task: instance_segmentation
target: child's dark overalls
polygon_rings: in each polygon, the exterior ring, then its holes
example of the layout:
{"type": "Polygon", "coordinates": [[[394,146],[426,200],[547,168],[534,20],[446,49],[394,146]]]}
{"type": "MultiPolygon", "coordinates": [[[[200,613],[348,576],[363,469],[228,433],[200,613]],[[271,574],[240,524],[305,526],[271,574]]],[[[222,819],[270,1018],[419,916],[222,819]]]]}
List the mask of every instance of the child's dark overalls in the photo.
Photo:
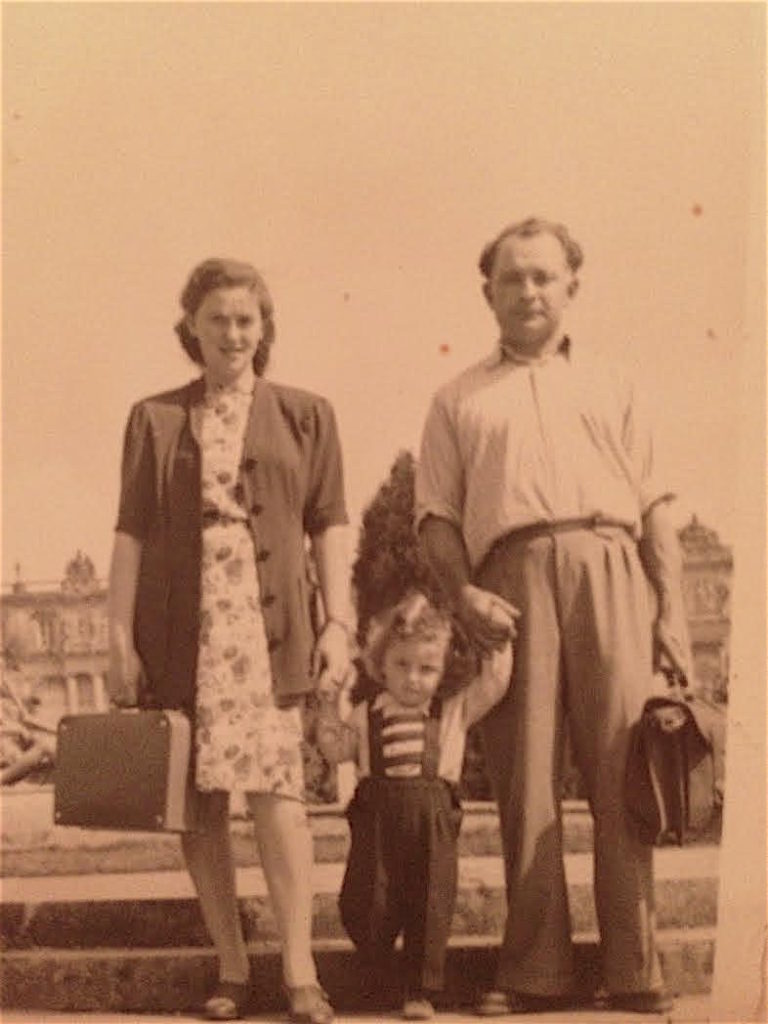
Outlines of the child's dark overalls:
{"type": "MultiPolygon", "coordinates": [[[[383,713],[369,705],[368,716],[371,776],[361,779],[347,812],[351,833],[351,848],[339,900],[340,912],[345,928],[359,950],[372,963],[387,960],[398,933],[404,932],[404,979],[407,992],[436,991],[443,987],[444,962],[457,891],[457,842],[461,820],[461,811],[454,784],[437,777],[441,700],[434,699],[424,724],[424,743],[419,776],[401,778],[388,775],[382,735],[383,713]]],[[[407,728],[406,718],[399,720],[407,728]]]]}

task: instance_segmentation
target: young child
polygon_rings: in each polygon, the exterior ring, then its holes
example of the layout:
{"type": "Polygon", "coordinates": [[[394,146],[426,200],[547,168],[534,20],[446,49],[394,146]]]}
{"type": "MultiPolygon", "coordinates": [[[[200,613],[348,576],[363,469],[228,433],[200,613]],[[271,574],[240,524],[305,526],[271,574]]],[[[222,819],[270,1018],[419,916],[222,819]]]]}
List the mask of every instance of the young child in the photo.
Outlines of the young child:
{"type": "Polygon", "coordinates": [[[501,699],[509,686],[512,664],[511,642],[483,660],[479,675],[460,692],[443,698],[440,691],[451,635],[450,619],[431,605],[421,593],[412,592],[378,620],[370,630],[364,658],[367,672],[382,687],[378,695],[355,706],[345,721],[340,720],[336,699],[322,694],[317,729],[318,746],[330,763],[355,760],[359,782],[347,812],[351,833],[351,847],[339,901],[342,922],[366,963],[379,966],[389,957],[398,933],[403,933],[405,987],[403,1017],[412,1020],[427,1020],[435,1014],[430,997],[442,988],[446,950],[456,896],[461,809],[457,794],[467,729],[501,699]]]}

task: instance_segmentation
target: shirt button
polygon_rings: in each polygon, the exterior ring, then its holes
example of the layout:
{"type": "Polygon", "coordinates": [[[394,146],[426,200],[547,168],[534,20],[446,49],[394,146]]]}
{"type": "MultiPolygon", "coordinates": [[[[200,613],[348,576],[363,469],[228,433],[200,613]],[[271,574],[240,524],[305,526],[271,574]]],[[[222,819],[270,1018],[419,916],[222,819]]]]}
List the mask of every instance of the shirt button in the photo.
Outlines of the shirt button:
{"type": "Polygon", "coordinates": [[[261,603],[265,607],[269,607],[275,602],[276,598],[274,594],[268,593],[262,597],[261,603]]]}
{"type": "Polygon", "coordinates": [[[244,459],[241,465],[243,470],[250,471],[254,469],[257,464],[257,460],[251,457],[247,457],[249,458],[244,459]]]}
{"type": "Polygon", "coordinates": [[[269,637],[267,646],[270,653],[275,650],[279,647],[281,642],[279,638],[275,637],[269,637]]]}
{"type": "Polygon", "coordinates": [[[260,503],[256,503],[251,506],[251,513],[256,516],[260,515],[263,511],[263,507],[260,503]]]}
{"type": "Polygon", "coordinates": [[[256,557],[256,562],[265,562],[270,556],[270,552],[267,548],[262,548],[257,552],[256,557]]]}

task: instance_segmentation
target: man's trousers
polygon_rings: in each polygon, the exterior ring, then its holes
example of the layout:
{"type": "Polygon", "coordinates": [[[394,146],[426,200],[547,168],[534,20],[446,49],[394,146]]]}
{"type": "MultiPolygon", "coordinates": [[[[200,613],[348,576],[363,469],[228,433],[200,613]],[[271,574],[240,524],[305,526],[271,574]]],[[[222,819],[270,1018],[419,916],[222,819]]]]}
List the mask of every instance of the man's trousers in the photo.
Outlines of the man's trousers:
{"type": "Polygon", "coordinates": [[[478,585],[502,595],[521,610],[510,692],[483,720],[483,734],[488,770],[498,803],[505,855],[508,913],[497,973],[498,987],[530,994],[566,994],[574,984],[568,901],[563,861],[560,798],[563,763],[563,724],[567,713],[574,758],[584,778],[594,822],[595,899],[601,942],[604,984],[613,993],[660,989],[662,981],[655,944],[652,849],[637,842],[628,831],[623,799],[623,781],[629,732],[653,686],[650,593],[633,538],[620,527],[596,527],[515,539],[514,534],[495,546],[476,575],[478,585]]]}

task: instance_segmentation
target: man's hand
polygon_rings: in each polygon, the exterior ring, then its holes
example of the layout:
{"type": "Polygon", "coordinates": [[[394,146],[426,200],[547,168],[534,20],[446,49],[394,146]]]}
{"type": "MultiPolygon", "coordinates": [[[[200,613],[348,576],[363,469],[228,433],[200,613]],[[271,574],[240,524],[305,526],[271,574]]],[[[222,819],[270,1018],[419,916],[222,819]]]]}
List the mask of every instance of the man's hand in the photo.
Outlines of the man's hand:
{"type": "Polygon", "coordinates": [[[110,636],[108,670],[106,684],[110,698],[118,707],[134,707],[138,701],[138,690],[141,671],[141,663],[134,646],[123,630],[115,629],[110,636]]]}
{"type": "Polygon", "coordinates": [[[316,681],[316,689],[320,694],[332,696],[341,688],[348,676],[351,668],[349,633],[343,624],[334,619],[329,619],[322,630],[313,649],[311,669],[316,681]]]}
{"type": "Polygon", "coordinates": [[[672,669],[678,676],[682,676],[686,681],[690,681],[690,663],[687,625],[674,622],[671,616],[660,615],[653,624],[653,671],[663,671],[672,669]]]}
{"type": "Polygon", "coordinates": [[[520,615],[519,609],[497,594],[468,583],[459,590],[456,607],[456,613],[469,638],[484,655],[502,647],[516,635],[516,621],[520,615]]]}
{"type": "Polygon", "coordinates": [[[648,509],[642,520],[643,533],[639,546],[639,553],[643,566],[656,594],[657,612],[653,628],[653,671],[671,670],[690,681],[690,642],[681,584],[682,566],[681,548],[668,500],[659,500],[648,509]]]}

